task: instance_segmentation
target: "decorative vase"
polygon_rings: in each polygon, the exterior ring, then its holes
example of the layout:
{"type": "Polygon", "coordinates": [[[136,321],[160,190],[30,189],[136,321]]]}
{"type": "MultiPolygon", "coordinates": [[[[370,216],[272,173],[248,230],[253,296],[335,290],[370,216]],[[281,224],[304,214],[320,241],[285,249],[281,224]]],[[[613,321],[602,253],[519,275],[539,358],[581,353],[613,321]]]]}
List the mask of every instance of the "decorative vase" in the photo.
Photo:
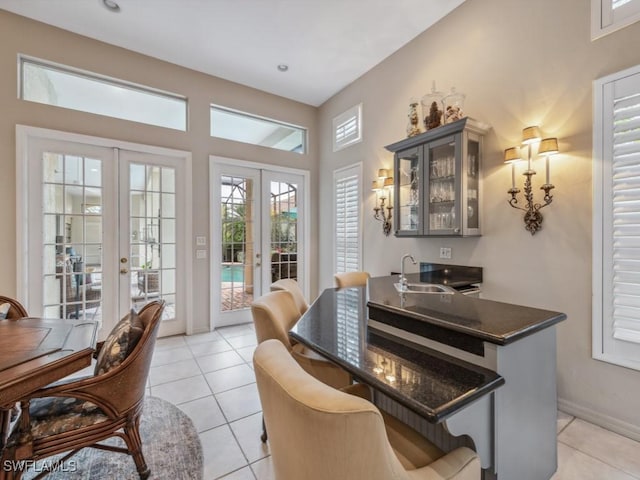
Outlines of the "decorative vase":
{"type": "Polygon", "coordinates": [[[410,137],[417,135],[421,133],[419,126],[419,117],[417,109],[418,102],[412,99],[409,108],[409,112],[408,114],[409,122],[407,126],[407,136],[410,137]]]}
{"type": "Polygon", "coordinates": [[[465,116],[463,112],[464,101],[466,97],[464,94],[456,91],[455,87],[452,86],[451,93],[443,98],[443,123],[446,124],[454,122],[461,119],[465,116]]]}
{"type": "Polygon", "coordinates": [[[442,102],[444,95],[442,92],[436,91],[435,81],[433,81],[431,91],[430,93],[424,95],[421,100],[422,116],[423,124],[426,131],[430,130],[439,126],[442,124],[442,102]]]}

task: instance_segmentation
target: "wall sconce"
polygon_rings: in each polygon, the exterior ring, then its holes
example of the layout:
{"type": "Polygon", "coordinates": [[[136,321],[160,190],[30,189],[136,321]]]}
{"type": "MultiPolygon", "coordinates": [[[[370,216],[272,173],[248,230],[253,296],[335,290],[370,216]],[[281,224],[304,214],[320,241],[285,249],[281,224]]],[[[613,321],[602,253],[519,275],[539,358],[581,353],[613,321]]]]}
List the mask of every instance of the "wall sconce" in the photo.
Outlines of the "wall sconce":
{"type": "Polygon", "coordinates": [[[378,179],[372,182],[372,190],[376,192],[376,203],[374,209],[374,218],[382,222],[383,228],[383,232],[387,237],[390,233],[392,228],[391,220],[392,216],[391,191],[394,182],[387,169],[378,169],[378,179]],[[388,205],[386,205],[387,198],[389,201],[388,205]]]}
{"type": "Polygon", "coordinates": [[[524,219],[526,230],[533,235],[542,228],[543,217],[539,210],[550,204],[553,198],[550,192],[555,187],[550,182],[550,173],[549,156],[558,153],[558,143],[557,138],[548,138],[542,139],[538,126],[524,128],[522,144],[527,148],[528,169],[522,174],[526,177],[524,185],[524,199],[526,203],[524,207],[518,206],[517,194],[520,193],[520,189],[516,188],[515,169],[518,162],[522,160],[520,148],[516,147],[507,148],[504,152],[504,162],[512,165],[512,186],[507,192],[512,196],[508,203],[514,208],[519,209],[525,212],[524,219]],[[545,191],[542,204],[534,202],[531,179],[536,173],[532,168],[532,145],[539,142],[538,155],[546,156],[546,182],[539,188],[545,191]]]}

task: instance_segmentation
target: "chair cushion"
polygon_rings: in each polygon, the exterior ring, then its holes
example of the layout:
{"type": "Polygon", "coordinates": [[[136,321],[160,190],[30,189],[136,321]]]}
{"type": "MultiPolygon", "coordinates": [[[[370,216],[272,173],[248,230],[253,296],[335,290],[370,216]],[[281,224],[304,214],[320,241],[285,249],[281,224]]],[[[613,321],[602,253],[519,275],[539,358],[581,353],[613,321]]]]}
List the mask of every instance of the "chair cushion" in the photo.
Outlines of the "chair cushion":
{"type": "Polygon", "coordinates": [[[46,397],[42,398],[32,399],[29,410],[31,419],[31,432],[35,438],[40,438],[51,435],[58,434],[77,429],[86,426],[93,425],[109,419],[106,414],[94,403],[82,399],[67,397],[46,397]]]}
{"type": "Polygon", "coordinates": [[[7,302],[0,304],[0,319],[6,319],[8,315],[9,311],[11,307],[11,304],[7,302]]]}
{"type": "Polygon", "coordinates": [[[105,341],[99,353],[94,371],[97,376],[108,372],[120,365],[134,349],[141,337],[144,331],[144,325],[136,312],[133,308],[130,313],[123,318],[113,329],[105,341]]]}

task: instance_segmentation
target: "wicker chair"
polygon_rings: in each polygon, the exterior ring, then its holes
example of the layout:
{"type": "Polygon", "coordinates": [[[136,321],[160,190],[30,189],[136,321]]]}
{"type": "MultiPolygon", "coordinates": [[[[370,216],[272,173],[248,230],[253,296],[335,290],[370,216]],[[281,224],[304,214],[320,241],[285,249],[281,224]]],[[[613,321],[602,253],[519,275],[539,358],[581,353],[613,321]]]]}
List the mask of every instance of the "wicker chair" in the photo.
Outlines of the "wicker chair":
{"type": "MultiPolygon", "coordinates": [[[[13,407],[15,408],[0,411],[0,450],[1,452],[6,444],[7,438],[20,411],[18,403],[13,407]]],[[[5,319],[10,320],[16,320],[21,318],[28,317],[28,313],[22,304],[18,301],[10,297],[0,295],[0,305],[7,303],[10,306],[5,319]]]]}
{"type": "Polygon", "coordinates": [[[10,304],[10,307],[6,317],[6,319],[17,319],[21,318],[28,317],[28,313],[22,304],[18,301],[10,297],[2,296],[0,294],[0,305],[6,303],[10,304]]]}
{"type": "MultiPolygon", "coordinates": [[[[2,455],[2,463],[24,460],[37,460],[64,452],[70,452],[62,458],[64,462],[80,450],[89,447],[129,454],[133,457],[140,478],[144,480],[151,474],[143,455],[139,428],[146,383],[161,317],[164,306],[164,300],[150,302],[142,308],[135,319],[133,314],[122,319],[102,345],[95,374],[86,378],[53,384],[36,392],[21,402],[23,412],[18,425],[9,438],[8,444],[2,455]],[[141,330],[139,341],[133,345],[126,345],[132,334],[121,335],[128,317],[132,324],[141,330]],[[122,438],[127,447],[110,446],[97,443],[114,436],[122,438]],[[123,350],[128,352],[116,360],[110,354],[123,350]]],[[[23,471],[2,471],[6,479],[20,479],[23,471]]]]}

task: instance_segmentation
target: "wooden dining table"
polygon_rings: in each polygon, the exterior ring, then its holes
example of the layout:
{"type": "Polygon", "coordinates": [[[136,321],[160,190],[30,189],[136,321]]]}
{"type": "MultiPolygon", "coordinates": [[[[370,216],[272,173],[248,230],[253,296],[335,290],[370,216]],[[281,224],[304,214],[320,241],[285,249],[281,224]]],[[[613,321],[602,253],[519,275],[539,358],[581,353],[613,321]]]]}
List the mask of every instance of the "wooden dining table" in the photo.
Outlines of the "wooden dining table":
{"type": "Polygon", "coordinates": [[[23,319],[0,320],[0,415],[2,431],[0,438],[0,450],[2,447],[8,430],[11,410],[16,402],[43,387],[90,365],[96,342],[98,322],[28,317],[23,319]]]}

